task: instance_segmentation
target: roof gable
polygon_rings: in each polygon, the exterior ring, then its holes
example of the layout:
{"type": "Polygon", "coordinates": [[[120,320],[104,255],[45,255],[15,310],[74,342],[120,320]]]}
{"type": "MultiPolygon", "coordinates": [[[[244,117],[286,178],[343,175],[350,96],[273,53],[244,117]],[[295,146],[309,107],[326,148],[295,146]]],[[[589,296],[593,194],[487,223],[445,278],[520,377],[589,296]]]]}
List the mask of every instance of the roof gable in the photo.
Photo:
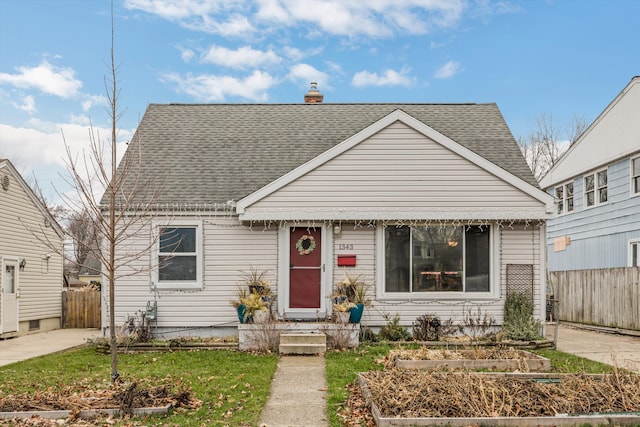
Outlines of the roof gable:
{"type": "Polygon", "coordinates": [[[608,164],[619,159],[634,153],[640,151],[640,96],[640,76],[635,76],[630,82],[613,100],[569,148],[557,162],[540,181],[541,188],[547,188],[608,164]]]}
{"type": "Polygon", "coordinates": [[[178,206],[184,209],[218,205],[243,199],[365,129],[397,110],[401,110],[418,121],[533,186],[537,184],[499,110],[495,104],[326,104],[151,104],[147,110],[121,164],[128,160],[130,165],[139,165],[141,175],[157,186],[149,186],[135,196],[142,202],[159,193],[158,204],[171,208],[178,206]],[[143,162],[137,161],[138,154],[143,162]]]}
{"type": "Polygon", "coordinates": [[[401,110],[397,109],[361,131],[279,178],[239,201],[236,208],[242,219],[244,211],[253,204],[281,189],[289,184],[344,153],[396,122],[400,122],[439,144],[458,155],[539,201],[543,203],[549,211],[552,209],[553,199],[543,191],[491,162],[469,149],[465,147],[401,110]]]}

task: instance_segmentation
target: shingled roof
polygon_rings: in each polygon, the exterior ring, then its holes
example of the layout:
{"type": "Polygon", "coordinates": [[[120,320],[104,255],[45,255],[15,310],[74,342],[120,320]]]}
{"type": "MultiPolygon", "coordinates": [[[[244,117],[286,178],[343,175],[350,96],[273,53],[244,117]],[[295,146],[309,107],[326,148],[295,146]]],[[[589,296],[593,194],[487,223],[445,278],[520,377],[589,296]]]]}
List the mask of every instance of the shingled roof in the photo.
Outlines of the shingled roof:
{"type": "MultiPolygon", "coordinates": [[[[215,204],[243,198],[381,119],[395,110],[399,109],[532,185],[538,186],[497,106],[492,103],[486,104],[324,104],[150,104],[124,157],[135,163],[140,143],[143,177],[161,186],[159,204],[215,204]]],[[[152,186],[147,186],[139,196],[143,198],[151,194],[152,186]]]]}

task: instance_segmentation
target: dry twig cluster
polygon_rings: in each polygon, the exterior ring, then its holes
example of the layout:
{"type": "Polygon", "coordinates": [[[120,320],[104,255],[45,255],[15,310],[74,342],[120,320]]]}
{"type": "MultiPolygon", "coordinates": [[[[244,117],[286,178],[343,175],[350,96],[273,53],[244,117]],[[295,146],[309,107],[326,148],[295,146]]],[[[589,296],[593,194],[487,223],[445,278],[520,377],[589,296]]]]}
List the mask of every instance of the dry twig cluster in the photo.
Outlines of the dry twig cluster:
{"type": "Polygon", "coordinates": [[[580,374],[566,374],[559,383],[549,382],[538,382],[528,379],[502,376],[479,375],[474,373],[412,372],[393,369],[382,371],[371,371],[364,374],[372,398],[384,417],[519,417],[552,416],[559,414],[588,414],[610,412],[640,411],[640,375],[618,372],[597,377],[580,374]]]}

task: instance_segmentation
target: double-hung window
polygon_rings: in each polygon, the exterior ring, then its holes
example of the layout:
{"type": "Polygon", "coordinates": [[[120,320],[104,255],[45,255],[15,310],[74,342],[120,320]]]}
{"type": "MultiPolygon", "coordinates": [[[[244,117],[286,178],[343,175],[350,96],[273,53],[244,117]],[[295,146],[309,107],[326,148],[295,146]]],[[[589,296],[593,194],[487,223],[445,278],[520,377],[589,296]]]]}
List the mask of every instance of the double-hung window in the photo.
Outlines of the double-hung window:
{"type": "Polygon", "coordinates": [[[602,204],[607,202],[608,198],[608,185],[607,168],[585,176],[584,185],[585,207],[591,207],[602,204]]]}
{"type": "Polygon", "coordinates": [[[491,265],[492,259],[491,226],[388,226],[384,228],[384,292],[388,295],[411,294],[416,297],[437,293],[487,293],[491,291],[491,265]]]}
{"type": "Polygon", "coordinates": [[[157,258],[157,288],[186,289],[200,288],[202,282],[201,278],[202,274],[201,266],[202,262],[201,233],[201,226],[196,224],[173,224],[169,226],[159,226],[157,258]]]}
{"type": "Polygon", "coordinates": [[[640,156],[635,158],[631,159],[631,195],[640,195],[640,156]]]}
{"type": "Polygon", "coordinates": [[[561,215],[567,213],[573,212],[574,208],[574,189],[573,182],[570,182],[555,188],[556,204],[556,214],[561,215]]]}
{"type": "Polygon", "coordinates": [[[629,267],[640,267],[640,239],[635,240],[631,240],[629,243],[629,264],[628,262],[629,267]]]}

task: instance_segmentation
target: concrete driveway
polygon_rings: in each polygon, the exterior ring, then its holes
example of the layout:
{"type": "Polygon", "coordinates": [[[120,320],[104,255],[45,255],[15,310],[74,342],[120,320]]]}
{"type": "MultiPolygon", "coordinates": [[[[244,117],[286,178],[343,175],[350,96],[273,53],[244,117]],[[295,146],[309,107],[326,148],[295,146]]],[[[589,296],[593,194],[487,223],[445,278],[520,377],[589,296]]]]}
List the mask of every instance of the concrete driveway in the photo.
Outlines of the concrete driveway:
{"type": "Polygon", "coordinates": [[[2,340],[0,340],[0,366],[6,365],[39,356],[54,353],[72,348],[78,347],[86,344],[87,339],[101,336],[101,331],[98,329],[59,329],[53,331],[38,333],[2,340]]]}
{"type": "MultiPolygon", "coordinates": [[[[613,365],[640,373],[640,330],[638,336],[618,334],[579,325],[561,323],[558,328],[557,350],[583,357],[588,359],[613,365]]],[[[553,339],[555,325],[547,325],[547,338],[553,339]]]]}

